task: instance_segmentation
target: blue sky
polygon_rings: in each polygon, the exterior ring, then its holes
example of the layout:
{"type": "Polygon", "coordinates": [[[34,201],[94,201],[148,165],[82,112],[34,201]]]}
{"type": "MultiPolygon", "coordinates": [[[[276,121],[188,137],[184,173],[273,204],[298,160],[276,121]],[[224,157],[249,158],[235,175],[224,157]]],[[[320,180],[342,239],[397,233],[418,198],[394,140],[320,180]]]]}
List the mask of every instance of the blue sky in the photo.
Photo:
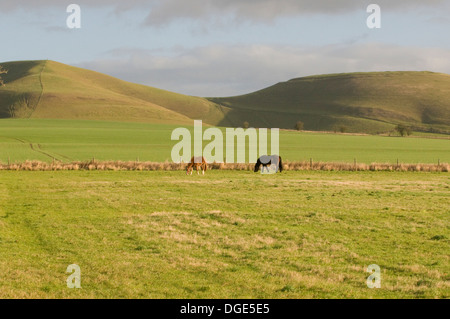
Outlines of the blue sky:
{"type": "Polygon", "coordinates": [[[204,96],[225,96],[247,93],[291,78],[316,74],[365,71],[426,70],[450,74],[450,0],[417,1],[413,0],[382,1],[332,0],[317,1],[297,0],[130,0],[125,2],[116,0],[78,1],[44,0],[38,1],[16,0],[1,0],[0,5],[0,26],[3,38],[0,54],[0,61],[48,59],[105,73],[127,80],[186,94],[204,96]],[[369,29],[365,23],[369,14],[365,10],[370,3],[378,3],[381,8],[382,29],[369,29]],[[66,7],[74,2],[81,6],[81,29],[68,30],[66,7]]]}

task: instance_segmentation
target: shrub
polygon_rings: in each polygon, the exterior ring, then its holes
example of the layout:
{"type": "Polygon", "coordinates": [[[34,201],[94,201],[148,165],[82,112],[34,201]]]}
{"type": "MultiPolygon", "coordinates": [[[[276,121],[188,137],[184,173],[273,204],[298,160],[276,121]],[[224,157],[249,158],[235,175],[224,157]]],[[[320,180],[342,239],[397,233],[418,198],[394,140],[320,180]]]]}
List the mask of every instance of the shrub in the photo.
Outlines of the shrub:
{"type": "Polygon", "coordinates": [[[9,72],[1,66],[0,67],[0,86],[3,86],[4,84],[4,82],[2,78],[2,74],[6,74],[9,72]]]}
{"type": "Polygon", "coordinates": [[[342,133],[348,132],[347,131],[348,128],[346,126],[342,125],[339,127],[339,131],[342,133]]]}
{"type": "Polygon", "coordinates": [[[295,126],[295,128],[298,132],[299,131],[303,130],[304,126],[304,123],[300,121],[298,121],[295,126]]]}

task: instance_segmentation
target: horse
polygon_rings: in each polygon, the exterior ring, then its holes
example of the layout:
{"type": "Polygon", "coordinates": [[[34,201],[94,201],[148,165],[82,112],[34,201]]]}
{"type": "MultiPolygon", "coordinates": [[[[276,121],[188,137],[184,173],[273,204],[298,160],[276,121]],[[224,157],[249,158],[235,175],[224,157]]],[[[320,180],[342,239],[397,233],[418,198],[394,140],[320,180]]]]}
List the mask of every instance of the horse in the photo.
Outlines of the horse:
{"type": "Polygon", "coordinates": [[[259,158],[258,159],[256,164],[255,165],[254,172],[258,172],[260,168],[261,164],[263,166],[262,168],[262,172],[264,172],[264,168],[267,168],[268,173],[269,171],[269,167],[273,164],[275,164],[277,168],[276,167],[276,172],[282,172],[283,170],[282,158],[281,157],[277,155],[273,155],[269,156],[268,155],[264,155],[259,158]]]}
{"type": "Polygon", "coordinates": [[[200,157],[192,157],[191,160],[186,169],[186,174],[189,175],[189,173],[192,175],[194,167],[196,168],[197,172],[198,175],[200,167],[202,169],[202,173],[204,176],[206,169],[207,171],[207,163],[204,157],[202,156],[200,160],[200,157]]]}

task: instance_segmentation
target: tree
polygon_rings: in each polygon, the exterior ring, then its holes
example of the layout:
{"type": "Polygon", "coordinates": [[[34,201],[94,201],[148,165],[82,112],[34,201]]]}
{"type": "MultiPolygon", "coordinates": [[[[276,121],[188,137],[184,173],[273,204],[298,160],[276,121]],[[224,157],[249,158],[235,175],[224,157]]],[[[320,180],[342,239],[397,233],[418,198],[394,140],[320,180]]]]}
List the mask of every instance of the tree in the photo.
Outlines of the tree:
{"type": "Polygon", "coordinates": [[[304,123],[300,121],[298,121],[295,126],[295,129],[299,131],[302,131],[304,127],[304,123]]]}
{"type": "Polygon", "coordinates": [[[244,129],[248,129],[250,124],[248,124],[250,123],[246,121],[243,123],[243,127],[244,129]]]}
{"type": "Polygon", "coordinates": [[[395,129],[403,138],[405,135],[410,136],[412,134],[412,130],[410,126],[406,126],[404,125],[400,124],[395,127],[395,129]]]}
{"type": "Polygon", "coordinates": [[[405,131],[406,127],[403,125],[400,124],[395,127],[395,131],[396,131],[403,137],[405,135],[405,131]]]}
{"type": "Polygon", "coordinates": [[[412,128],[409,126],[407,126],[406,129],[406,133],[408,136],[412,135],[412,128]]]}
{"type": "Polygon", "coordinates": [[[1,75],[3,74],[7,74],[9,72],[1,66],[0,67],[0,86],[3,86],[4,84],[4,80],[3,80],[1,75]]]}

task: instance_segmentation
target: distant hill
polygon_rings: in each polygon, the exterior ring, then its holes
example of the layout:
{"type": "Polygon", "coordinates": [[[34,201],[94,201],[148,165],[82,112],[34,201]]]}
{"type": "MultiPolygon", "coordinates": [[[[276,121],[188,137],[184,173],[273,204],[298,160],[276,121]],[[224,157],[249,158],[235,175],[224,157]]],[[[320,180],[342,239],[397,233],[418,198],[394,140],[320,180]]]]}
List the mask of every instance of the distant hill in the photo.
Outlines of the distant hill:
{"type": "Polygon", "coordinates": [[[9,73],[3,76],[6,85],[0,88],[0,118],[39,118],[62,119],[81,119],[146,122],[157,123],[192,123],[191,118],[203,118],[206,122],[216,123],[224,120],[224,113],[214,103],[202,98],[182,95],[150,87],[127,82],[99,73],[66,65],[51,61],[25,61],[21,62],[0,63],[9,73]]]}
{"type": "Polygon", "coordinates": [[[307,130],[326,130],[330,131],[345,126],[349,132],[358,132],[379,133],[391,130],[395,124],[404,124],[412,126],[417,130],[426,131],[437,131],[450,133],[450,75],[430,72],[375,72],[371,73],[358,73],[315,76],[293,79],[250,94],[235,97],[221,98],[210,98],[209,100],[232,110],[227,116],[229,121],[238,124],[245,120],[253,126],[268,126],[293,129],[297,121],[303,121],[307,130]]]}
{"type": "Polygon", "coordinates": [[[381,133],[391,131],[397,123],[413,126],[415,130],[450,133],[450,75],[427,72],[384,72],[341,74],[305,77],[287,81],[247,95],[222,98],[205,98],[188,96],[120,80],[103,74],[50,61],[19,61],[0,64],[9,71],[4,77],[5,86],[0,87],[0,118],[28,118],[81,119],[180,124],[192,124],[192,119],[201,119],[207,124],[225,126],[241,126],[245,120],[255,127],[275,127],[293,129],[297,121],[302,121],[306,130],[339,130],[342,126],[349,132],[381,133]]]}

